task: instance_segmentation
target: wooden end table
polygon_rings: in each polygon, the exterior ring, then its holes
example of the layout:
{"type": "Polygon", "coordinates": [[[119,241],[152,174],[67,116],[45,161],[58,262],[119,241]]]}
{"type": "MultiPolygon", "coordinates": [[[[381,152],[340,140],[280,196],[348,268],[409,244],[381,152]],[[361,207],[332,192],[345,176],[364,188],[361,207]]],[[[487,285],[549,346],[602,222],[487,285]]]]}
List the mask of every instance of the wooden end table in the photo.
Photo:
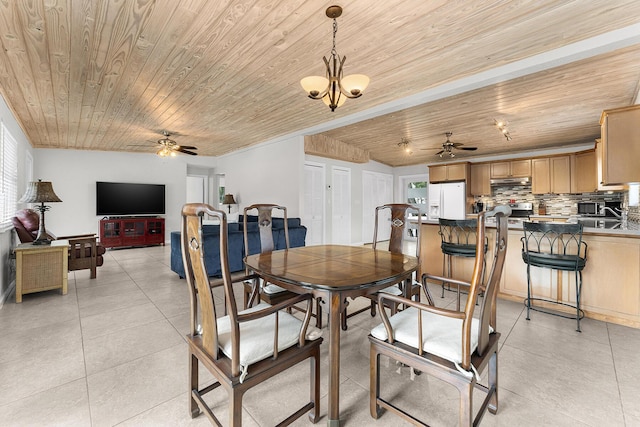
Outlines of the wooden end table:
{"type": "Polygon", "coordinates": [[[55,240],[49,245],[34,245],[30,243],[19,244],[15,249],[16,255],[16,303],[21,303],[23,294],[55,289],[61,289],[62,296],[67,294],[68,280],[68,248],[69,244],[68,240],[55,240]]]}

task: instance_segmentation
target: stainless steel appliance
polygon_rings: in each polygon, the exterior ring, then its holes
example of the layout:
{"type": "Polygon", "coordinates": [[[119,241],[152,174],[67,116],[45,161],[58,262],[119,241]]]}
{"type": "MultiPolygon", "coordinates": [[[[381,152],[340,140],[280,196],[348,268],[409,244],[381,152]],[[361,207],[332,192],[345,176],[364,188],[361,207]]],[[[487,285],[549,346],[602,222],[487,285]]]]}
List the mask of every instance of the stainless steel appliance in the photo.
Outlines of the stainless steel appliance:
{"type": "Polygon", "coordinates": [[[619,218],[621,214],[621,202],[617,201],[608,201],[604,202],[578,202],[578,208],[577,212],[579,216],[594,217],[619,218]]]}
{"type": "Polygon", "coordinates": [[[596,202],[577,202],[577,211],[578,215],[590,215],[594,216],[596,215],[600,215],[600,211],[601,209],[602,203],[596,202]]]}
{"type": "Polygon", "coordinates": [[[509,207],[511,208],[511,214],[509,218],[509,222],[516,222],[527,221],[530,215],[533,215],[533,203],[525,202],[521,203],[509,203],[509,207]]]}

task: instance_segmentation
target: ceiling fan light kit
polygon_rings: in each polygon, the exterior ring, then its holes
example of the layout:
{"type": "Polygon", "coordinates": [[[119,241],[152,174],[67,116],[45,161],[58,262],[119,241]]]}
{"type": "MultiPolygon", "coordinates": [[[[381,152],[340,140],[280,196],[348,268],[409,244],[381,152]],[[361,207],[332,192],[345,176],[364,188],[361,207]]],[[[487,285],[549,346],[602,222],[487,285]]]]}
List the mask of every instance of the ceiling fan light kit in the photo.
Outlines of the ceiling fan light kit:
{"type": "Polygon", "coordinates": [[[311,99],[322,99],[325,104],[333,111],[338,107],[344,104],[347,98],[359,98],[368,85],[370,80],[368,76],[361,74],[348,75],[343,77],[343,67],[347,56],[340,57],[336,50],[337,18],[341,16],[342,10],[341,6],[334,5],[326,8],[326,16],[333,19],[333,44],[329,60],[326,56],[323,59],[326,70],[326,77],[318,76],[310,76],[303,78],[300,82],[302,87],[311,99]]]}
{"type": "Polygon", "coordinates": [[[465,144],[450,141],[450,137],[452,136],[453,132],[446,132],[446,141],[442,145],[442,150],[435,154],[442,158],[445,154],[452,158],[456,156],[453,151],[454,149],[458,150],[473,151],[477,150],[477,147],[461,147],[465,144]]]}
{"type": "Polygon", "coordinates": [[[175,157],[178,152],[191,155],[197,155],[197,153],[190,150],[197,150],[197,147],[193,146],[183,146],[179,145],[173,140],[169,138],[170,136],[169,132],[163,131],[164,138],[159,139],[157,142],[160,146],[156,153],[159,157],[175,157]]]}

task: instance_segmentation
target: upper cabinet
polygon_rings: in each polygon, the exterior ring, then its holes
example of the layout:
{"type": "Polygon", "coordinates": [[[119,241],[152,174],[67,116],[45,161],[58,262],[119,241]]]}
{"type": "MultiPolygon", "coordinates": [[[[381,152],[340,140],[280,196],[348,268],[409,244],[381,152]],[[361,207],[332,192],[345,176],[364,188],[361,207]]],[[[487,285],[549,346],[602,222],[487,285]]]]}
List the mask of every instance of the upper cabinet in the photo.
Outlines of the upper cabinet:
{"type": "Polygon", "coordinates": [[[500,162],[491,163],[491,168],[490,175],[491,179],[508,178],[517,178],[528,177],[532,175],[532,171],[531,160],[527,159],[519,160],[500,162]]]}
{"type": "Polygon", "coordinates": [[[603,171],[604,167],[604,150],[602,140],[597,138],[596,143],[596,179],[597,187],[598,191],[620,191],[624,190],[624,185],[608,185],[604,184],[604,175],[603,171]]]}
{"type": "Polygon", "coordinates": [[[480,163],[478,164],[471,164],[470,169],[470,189],[471,195],[476,196],[482,196],[491,194],[490,178],[490,163],[480,163]]]}
{"type": "Polygon", "coordinates": [[[532,194],[546,194],[550,193],[559,194],[571,193],[571,155],[546,158],[537,158],[532,160],[532,194]]]}
{"type": "Polygon", "coordinates": [[[601,175],[599,185],[622,184],[640,182],[640,169],[637,162],[640,157],[640,105],[633,106],[603,111],[600,122],[601,126],[601,141],[599,165],[601,175]]]}
{"type": "Polygon", "coordinates": [[[571,193],[581,193],[594,192],[598,190],[596,154],[595,150],[592,150],[575,154],[571,156],[571,193]]]}
{"type": "Polygon", "coordinates": [[[466,181],[469,173],[469,163],[457,163],[455,164],[429,166],[429,182],[434,183],[452,181],[466,181]]]}

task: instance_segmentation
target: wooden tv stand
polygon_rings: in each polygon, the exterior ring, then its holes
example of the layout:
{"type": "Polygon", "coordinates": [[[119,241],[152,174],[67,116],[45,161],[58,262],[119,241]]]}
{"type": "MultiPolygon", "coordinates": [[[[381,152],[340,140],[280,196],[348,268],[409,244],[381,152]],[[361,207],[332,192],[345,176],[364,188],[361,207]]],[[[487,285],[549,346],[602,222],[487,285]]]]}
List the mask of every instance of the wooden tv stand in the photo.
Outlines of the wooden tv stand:
{"type": "Polygon", "coordinates": [[[107,248],[122,247],[130,247],[154,245],[165,245],[165,227],[164,218],[154,217],[112,217],[112,218],[100,220],[100,241],[103,246],[107,248]]]}

